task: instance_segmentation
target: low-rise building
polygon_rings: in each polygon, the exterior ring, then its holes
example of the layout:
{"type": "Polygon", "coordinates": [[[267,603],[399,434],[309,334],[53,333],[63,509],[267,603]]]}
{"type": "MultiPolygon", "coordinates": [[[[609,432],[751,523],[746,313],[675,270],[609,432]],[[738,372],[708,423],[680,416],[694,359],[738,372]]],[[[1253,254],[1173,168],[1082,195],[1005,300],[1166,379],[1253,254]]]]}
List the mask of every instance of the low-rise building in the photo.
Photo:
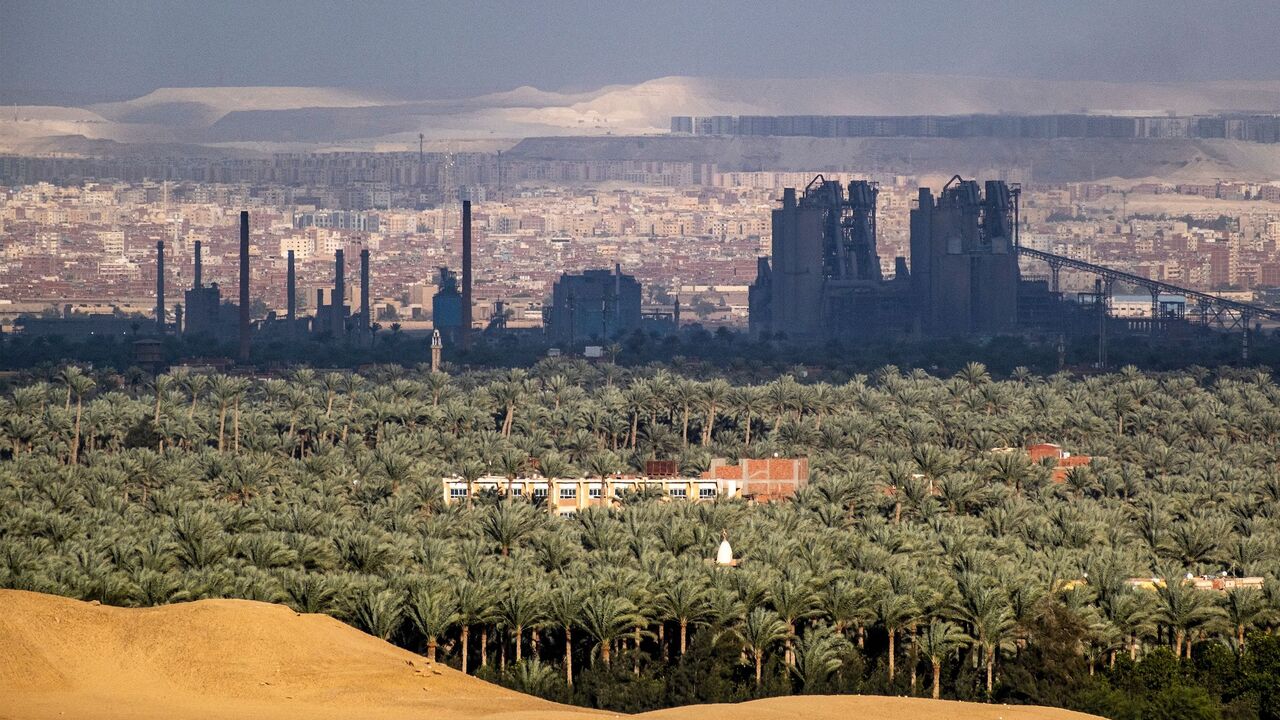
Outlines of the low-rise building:
{"type": "Polygon", "coordinates": [[[771,458],[767,459],[744,459],[734,465],[720,459],[713,460],[711,469],[697,477],[666,475],[659,469],[655,474],[637,475],[617,474],[591,478],[548,478],[538,475],[514,478],[492,475],[481,477],[469,483],[460,476],[442,477],[443,501],[447,504],[463,501],[475,494],[488,491],[543,503],[558,515],[572,514],[590,507],[605,507],[614,505],[629,492],[657,492],[672,500],[705,501],[738,498],[759,501],[769,501],[789,497],[808,482],[808,459],[771,458]]]}

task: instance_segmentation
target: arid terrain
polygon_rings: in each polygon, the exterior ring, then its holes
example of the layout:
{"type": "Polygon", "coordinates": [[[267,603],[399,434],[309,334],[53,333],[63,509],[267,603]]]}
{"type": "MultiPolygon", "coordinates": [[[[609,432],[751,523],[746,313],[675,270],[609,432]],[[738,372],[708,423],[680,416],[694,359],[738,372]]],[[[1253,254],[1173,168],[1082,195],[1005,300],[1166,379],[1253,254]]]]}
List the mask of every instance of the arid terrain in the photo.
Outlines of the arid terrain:
{"type": "MultiPolygon", "coordinates": [[[[561,705],[500,688],[375,639],[324,615],[300,615],[285,607],[240,600],[210,600],[146,609],[119,609],[29,592],[2,590],[0,602],[0,719],[70,718],[311,718],[504,718],[515,720],[618,715],[561,705]]],[[[1059,709],[982,705],[906,698],[813,696],[770,699],[738,705],[712,705],[670,709],[644,715],[655,720],[717,720],[721,718],[862,718],[1061,720],[1091,717],[1059,709]]]]}

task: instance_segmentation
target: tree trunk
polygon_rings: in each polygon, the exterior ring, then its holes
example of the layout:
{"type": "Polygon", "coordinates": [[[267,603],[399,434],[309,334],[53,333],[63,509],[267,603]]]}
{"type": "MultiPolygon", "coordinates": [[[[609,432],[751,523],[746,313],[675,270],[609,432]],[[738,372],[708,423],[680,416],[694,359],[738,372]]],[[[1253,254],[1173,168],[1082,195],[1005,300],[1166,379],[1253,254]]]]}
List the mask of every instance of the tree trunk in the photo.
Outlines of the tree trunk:
{"type": "Polygon", "coordinates": [[[429,637],[427,640],[427,656],[428,662],[434,664],[436,660],[438,641],[436,637],[429,637]]]}
{"type": "Polygon", "coordinates": [[[74,437],[71,449],[71,464],[78,464],[78,458],[82,412],[82,399],[77,395],[77,407],[75,420],[74,437]]]}
{"type": "Polygon", "coordinates": [[[469,634],[469,626],[464,624],[461,631],[462,661],[461,669],[464,674],[468,674],[468,656],[469,634]]]}
{"type": "Polygon", "coordinates": [[[611,663],[611,642],[602,642],[600,646],[601,648],[601,658],[607,668],[611,663]]]}
{"type": "Polygon", "coordinates": [[[940,684],[941,666],[940,662],[935,661],[931,661],[933,682],[932,687],[932,698],[936,700],[940,698],[940,684]]]}
{"type": "Polygon", "coordinates": [[[686,651],[687,623],[688,624],[687,619],[680,619],[680,653],[682,657],[686,651]]]}
{"type": "Polygon", "coordinates": [[[522,641],[522,626],[518,625],[515,628],[515,659],[516,663],[520,662],[522,658],[521,639],[522,641]]]}
{"type": "Polygon", "coordinates": [[[895,632],[890,630],[888,634],[888,676],[891,685],[894,680],[895,676],[895,632]]]}
{"type": "Polygon", "coordinates": [[[790,668],[793,664],[794,660],[792,639],[795,635],[795,627],[794,622],[787,622],[788,631],[788,635],[785,641],[784,652],[784,662],[790,668]]]}
{"type": "Polygon", "coordinates": [[[993,692],[993,676],[995,653],[989,650],[986,652],[986,693],[989,701],[993,692]]]}
{"type": "Polygon", "coordinates": [[[762,679],[762,655],[759,653],[755,653],[755,683],[757,688],[761,687],[762,679]]]}
{"type": "Polygon", "coordinates": [[[567,686],[571,689],[573,686],[573,676],[571,626],[565,625],[565,669],[567,686]]]}
{"type": "Polygon", "coordinates": [[[914,697],[916,693],[918,684],[917,671],[918,659],[916,655],[914,640],[910,654],[910,695],[914,697]]]}
{"type": "Polygon", "coordinates": [[[481,667],[487,667],[487,655],[488,633],[488,625],[482,625],[481,632],[481,667]]]}
{"type": "Polygon", "coordinates": [[[233,447],[236,452],[238,452],[240,448],[240,402],[237,398],[233,411],[233,447]]]}

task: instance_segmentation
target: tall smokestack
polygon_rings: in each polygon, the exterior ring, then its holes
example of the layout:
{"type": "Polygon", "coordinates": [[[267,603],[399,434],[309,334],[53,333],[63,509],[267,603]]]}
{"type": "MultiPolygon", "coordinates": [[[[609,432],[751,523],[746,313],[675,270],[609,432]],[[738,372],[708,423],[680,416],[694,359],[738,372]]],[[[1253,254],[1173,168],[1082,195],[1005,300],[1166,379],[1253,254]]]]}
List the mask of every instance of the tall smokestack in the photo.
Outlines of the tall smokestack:
{"type": "Polygon", "coordinates": [[[290,249],[287,253],[287,317],[289,332],[293,333],[295,329],[296,313],[296,287],[295,264],[295,251],[290,249]]]}
{"type": "Polygon", "coordinates": [[[195,239],[194,246],[194,286],[197,290],[202,287],[202,241],[195,239]]]}
{"type": "Polygon", "coordinates": [[[471,217],[471,200],[463,200],[462,205],[462,321],[462,331],[463,349],[469,348],[472,323],[472,240],[471,217]]]}
{"type": "Polygon", "coordinates": [[[249,212],[245,210],[240,213],[239,298],[239,359],[243,362],[248,362],[250,357],[250,324],[249,291],[250,277],[249,254],[249,212]]]}
{"type": "Polygon", "coordinates": [[[164,334],[166,329],[165,314],[165,281],[164,274],[165,270],[164,261],[164,241],[158,241],[156,245],[157,254],[156,319],[158,333],[164,334]]]}
{"type": "Polygon", "coordinates": [[[341,248],[335,251],[335,283],[334,294],[331,304],[332,312],[331,319],[334,337],[343,335],[345,328],[344,306],[345,302],[345,271],[344,252],[341,248]]]}
{"type": "Polygon", "coordinates": [[[369,250],[366,248],[361,250],[360,256],[361,270],[361,289],[360,330],[362,335],[367,334],[370,328],[370,290],[369,267],[370,255],[369,250]]]}

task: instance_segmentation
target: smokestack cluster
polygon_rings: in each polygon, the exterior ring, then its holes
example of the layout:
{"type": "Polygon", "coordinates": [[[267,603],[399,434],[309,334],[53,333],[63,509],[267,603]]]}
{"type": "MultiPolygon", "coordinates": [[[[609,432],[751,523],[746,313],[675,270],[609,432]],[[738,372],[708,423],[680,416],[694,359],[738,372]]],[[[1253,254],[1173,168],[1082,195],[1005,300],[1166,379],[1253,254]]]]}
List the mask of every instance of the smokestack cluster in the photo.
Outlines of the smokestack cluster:
{"type": "Polygon", "coordinates": [[[366,248],[361,250],[360,256],[361,270],[361,305],[359,322],[362,339],[367,335],[370,329],[370,308],[369,265],[370,255],[369,250],[366,248]]]}
{"type": "Polygon", "coordinates": [[[471,200],[463,200],[462,205],[462,338],[463,349],[469,348],[472,323],[472,240],[471,217],[471,200]]]}
{"type": "Polygon", "coordinates": [[[335,254],[335,286],[331,306],[332,311],[331,316],[332,328],[335,338],[344,335],[345,325],[344,309],[345,299],[345,280],[344,253],[343,249],[336,249],[335,254]]]}
{"type": "Polygon", "coordinates": [[[164,241],[158,241],[156,246],[157,252],[157,266],[156,313],[157,333],[164,334],[166,329],[165,314],[165,280],[164,275],[165,271],[164,258],[164,241]]]}
{"type": "Polygon", "coordinates": [[[240,215],[239,315],[239,358],[241,362],[248,362],[250,357],[250,328],[249,289],[250,277],[249,254],[249,211],[243,210],[240,215]]]}

